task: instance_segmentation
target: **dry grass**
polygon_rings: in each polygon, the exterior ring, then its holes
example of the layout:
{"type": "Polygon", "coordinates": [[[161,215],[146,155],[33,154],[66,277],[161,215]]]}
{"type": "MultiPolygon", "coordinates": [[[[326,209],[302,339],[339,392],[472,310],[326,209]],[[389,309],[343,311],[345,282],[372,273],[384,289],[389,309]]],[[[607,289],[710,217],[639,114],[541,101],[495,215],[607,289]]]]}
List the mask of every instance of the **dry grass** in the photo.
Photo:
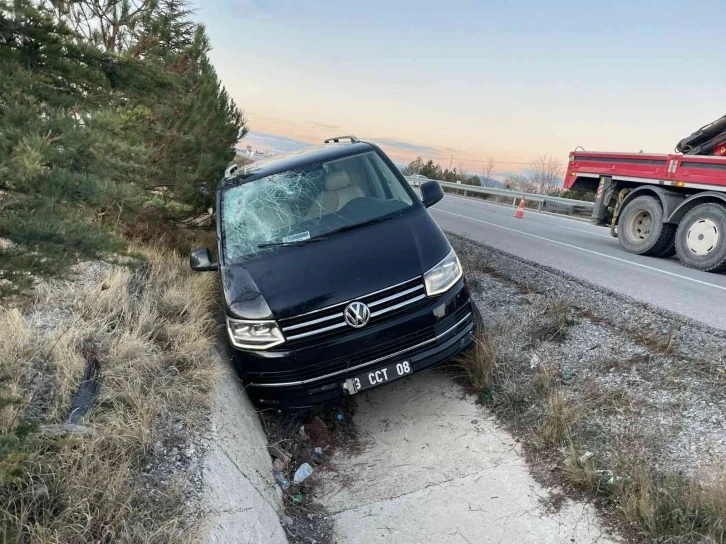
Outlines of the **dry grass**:
{"type": "Polygon", "coordinates": [[[695,480],[673,472],[660,473],[653,469],[653,460],[648,458],[648,447],[635,440],[619,440],[610,447],[611,456],[606,465],[598,467],[598,459],[580,445],[584,440],[581,427],[586,424],[588,412],[594,410],[628,412],[631,401],[625,390],[605,391],[595,386],[585,390],[576,398],[565,396],[550,372],[541,370],[533,380],[532,391],[539,391],[544,416],[526,430],[530,444],[539,451],[557,457],[564,451],[560,465],[560,473],[565,481],[577,488],[612,504],[623,522],[635,535],[648,541],[667,542],[705,542],[726,544],[726,475],[722,467],[714,467],[715,479],[713,475],[695,480]]]}
{"type": "Polygon", "coordinates": [[[585,452],[577,449],[571,442],[567,447],[562,467],[562,472],[565,480],[581,489],[591,492],[597,492],[600,483],[593,458],[589,456],[584,456],[585,452]]]}
{"type": "Polygon", "coordinates": [[[612,469],[597,470],[594,457],[583,456],[583,450],[569,444],[563,464],[562,473],[566,481],[580,489],[611,502],[622,519],[635,535],[655,542],[705,542],[720,544],[726,543],[726,475],[709,484],[700,484],[679,474],[659,474],[652,470],[642,448],[638,453],[638,445],[621,443],[614,445],[615,454],[612,461],[612,469]]]}
{"type": "Polygon", "coordinates": [[[692,481],[676,474],[654,475],[643,462],[629,468],[620,481],[613,484],[613,499],[626,520],[642,534],[656,537],[661,541],[675,540],[680,537],[698,541],[708,538],[713,542],[721,544],[726,541],[726,480],[710,486],[697,485],[692,481]]]}
{"type": "Polygon", "coordinates": [[[579,403],[566,398],[561,390],[555,390],[547,396],[544,406],[544,417],[540,426],[533,433],[532,442],[535,447],[541,450],[555,449],[571,442],[574,426],[585,417],[586,412],[583,406],[579,403]]]}
{"type": "Polygon", "coordinates": [[[472,348],[460,354],[454,359],[454,363],[464,374],[465,383],[478,392],[486,394],[491,390],[494,376],[494,371],[500,363],[499,358],[499,338],[495,331],[480,327],[475,338],[472,348]]]}
{"type": "Polygon", "coordinates": [[[648,349],[655,355],[666,355],[673,352],[675,345],[675,340],[678,329],[676,324],[671,324],[669,331],[665,333],[646,330],[634,327],[629,331],[631,338],[635,343],[648,349]]]}
{"type": "Polygon", "coordinates": [[[569,302],[545,296],[537,296],[526,317],[529,336],[535,341],[556,341],[563,340],[566,336],[573,322],[571,315],[571,306],[569,302]]]}
{"type": "Polygon", "coordinates": [[[24,315],[17,309],[0,309],[0,360],[3,364],[3,397],[17,399],[1,409],[0,482],[2,533],[4,542],[75,543],[98,542],[181,542],[194,540],[195,528],[183,522],[182,508],[187,483],[183,470],[163,481],[153,496],[144,488],[151,476],[143,471],[158,452],[156,446],[167,438],[172,423],[189,428],[202,425],[207,406],[206,390],[212,378],[210,344],[214,339],[210,308],[214,290],[213,275],[192,275],[184,259],[160,248],[136,248],[149,263],[136,271],[102,266],[96,276],[85,274],[76,282],[40,285],[35,301],[24,315]],[[37,431],[44,425],[65,422],[89,356],[98,359],[103,377],[100,393],[84,424],[94,430],[92,435],[67,434],[56,438],[37,431]]]}

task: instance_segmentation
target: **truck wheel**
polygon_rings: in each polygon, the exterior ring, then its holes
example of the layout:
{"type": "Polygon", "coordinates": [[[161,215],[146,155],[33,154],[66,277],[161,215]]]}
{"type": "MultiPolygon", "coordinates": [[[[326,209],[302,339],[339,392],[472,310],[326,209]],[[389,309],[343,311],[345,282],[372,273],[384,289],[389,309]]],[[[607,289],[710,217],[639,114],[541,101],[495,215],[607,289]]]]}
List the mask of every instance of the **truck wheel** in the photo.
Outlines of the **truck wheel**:
{"type": "Polygon", "coordinates": [[[667,250],[662,254],[656,255],[656,257],[663,258],[670,258],[676,255],[675,242],[675,235],[673,238],[673,245],[667,250]]]}
{"type": "Polygon", "coordinates": [[[680,224],[676,236],[676,251],[681,263],[688,267],[709,272],[721,272],[726,271],[726,208],[722,205],[714,203],[705,203],[695,207],[685,215],[680,224]]]}
{"type": "Polygon", "coordinates": [[[676,230],[676,225],[663,223],[663,211],[659,201],[651,196],[640,196],[627,203],[624,209],[620,214],[618,222],[618,238],[621,245],[628,252],[640,255],[663,257],[668,256],[673,249],[676,230]]]}

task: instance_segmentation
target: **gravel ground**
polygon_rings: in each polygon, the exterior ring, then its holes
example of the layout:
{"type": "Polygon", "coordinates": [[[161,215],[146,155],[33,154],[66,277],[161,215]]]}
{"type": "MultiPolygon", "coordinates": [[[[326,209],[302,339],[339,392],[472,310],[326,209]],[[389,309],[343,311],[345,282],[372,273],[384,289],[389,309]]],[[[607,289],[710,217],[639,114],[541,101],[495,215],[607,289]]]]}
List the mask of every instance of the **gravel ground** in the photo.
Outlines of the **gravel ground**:
{"type": "Polygon", "coordinates": [[[590,409],[580,429],[584,445],[605,467],[618,444],[628,444],[642,453],[657,470],[682,474],[705,480],[722,477],[726,448],[726,335],[720,331],[598,288],[553,270],[450,234],[450,239],[463,263],[485,323],[499,325],[502,335],[500,351],[516,369],[513,374],[530,375],[538,365],[549,365],[561,378],[565,393],[575,401],[596,395],[608,399],[607,408],[590,409]],[[553,312],[553,302],[566,304],[559,310],[553,312]]]}

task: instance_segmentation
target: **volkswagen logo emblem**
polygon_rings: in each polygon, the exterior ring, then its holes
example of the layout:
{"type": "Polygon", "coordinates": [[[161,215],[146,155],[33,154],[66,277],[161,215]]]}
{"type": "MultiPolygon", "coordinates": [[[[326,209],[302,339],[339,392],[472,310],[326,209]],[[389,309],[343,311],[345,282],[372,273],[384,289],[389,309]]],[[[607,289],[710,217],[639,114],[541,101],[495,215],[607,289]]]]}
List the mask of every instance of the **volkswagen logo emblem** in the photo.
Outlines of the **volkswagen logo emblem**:
{"type": "Polygon", "coordinates": [[[354,328],[360,328],[366,325],[370,318],[370,309],[366,304],[356,301],[347,305],[344,312],[344,316],[347,323],[354,328]]]}

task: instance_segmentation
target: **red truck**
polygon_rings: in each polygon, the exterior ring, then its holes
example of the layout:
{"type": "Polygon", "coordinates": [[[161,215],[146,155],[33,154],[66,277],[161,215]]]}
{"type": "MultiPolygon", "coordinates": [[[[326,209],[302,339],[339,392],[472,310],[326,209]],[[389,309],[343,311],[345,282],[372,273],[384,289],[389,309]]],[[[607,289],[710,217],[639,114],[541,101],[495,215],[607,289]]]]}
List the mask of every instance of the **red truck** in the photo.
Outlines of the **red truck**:
{"type": "Polygon", "coordinates": [[[570,154],[565,183],[565,189],[598,193],[591,218],[594,224],[608,226],[627,252],[657,257],[669,257],[677,255],[682,264],[692,268],[712,272],[726,272],[726,115],[680,141],[672,154],[618,153],[575,151],[570,154]]]}

